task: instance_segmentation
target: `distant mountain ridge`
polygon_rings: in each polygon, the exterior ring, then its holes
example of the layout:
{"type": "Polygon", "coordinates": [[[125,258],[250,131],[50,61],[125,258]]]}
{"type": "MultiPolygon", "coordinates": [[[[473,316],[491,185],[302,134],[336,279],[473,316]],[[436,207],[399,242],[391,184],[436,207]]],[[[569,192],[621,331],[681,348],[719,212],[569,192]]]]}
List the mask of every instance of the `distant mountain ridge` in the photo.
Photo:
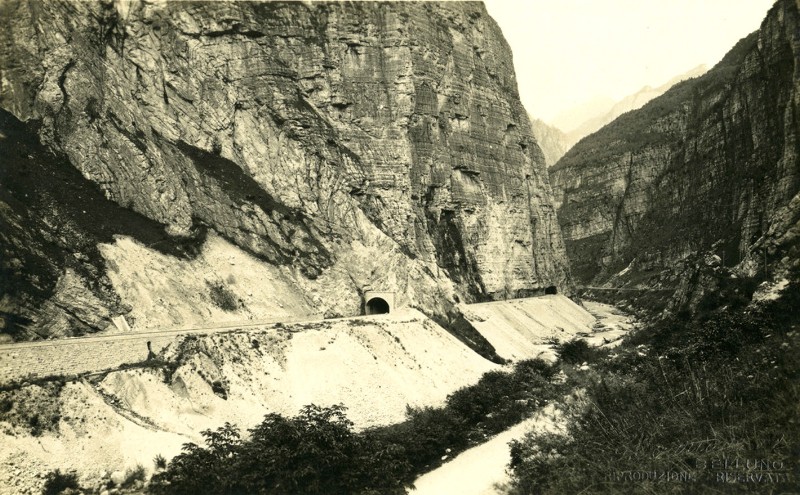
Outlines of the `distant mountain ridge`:
{"type": "Polygon", "coordinates": [[[545,163],[548,168],[555,164],[568,150],[584,137],[596,131],[611,122],[622,114],[640,108],[653,99],[663,94],[676,84],[685,80],[700,76],[709,70],[706,65],[700,65],[687,72],[674,77],[667,82],[655,88],[648,85],[636,92],[618,101],[605,97],[598,97],[563,112],[556,117],[549,123],[531,116],[532,131],[545,156],[545,163]],[[574,122],[580,122],[576,128],[574,122]]]}
{"type": "Polygon", "coordinates": [[[556,163],[567,151],[567,137],[561,130],[554,126],[549,125],[540,119],[536,119],[531,116],[531,130],[536,140],[544,155],[545,161],[545,166],[548,168],[556,163]]]}
{"type": "Polygon", "coordinates": [[[578,126],[572,129],[567,128],[564,132],[566,137],[565,145],[567,150],[584,137],[591,134],[611,122],[622,114],[640,108],[653,99],[662,95],[676,84],[685,80],[700,76],[708,71],[708,67],[704,65],[700,65],[684,73],[674,77],[665,83],[655,88],[648,85],[636,92],[612,104],[608,110],[602,113],[591,116],[578,126]]]}
{"type": "Polygon", "coordinates": [[[588,100],[577,104],[561,112],[556,116],[549,120],[548,123],[560,129],[564,132],[571,132],[581,126],[585,121],[602,116],[612,107],[616,104],[616,100],[608,96],[601,96],[597,95],[588,100]]]}

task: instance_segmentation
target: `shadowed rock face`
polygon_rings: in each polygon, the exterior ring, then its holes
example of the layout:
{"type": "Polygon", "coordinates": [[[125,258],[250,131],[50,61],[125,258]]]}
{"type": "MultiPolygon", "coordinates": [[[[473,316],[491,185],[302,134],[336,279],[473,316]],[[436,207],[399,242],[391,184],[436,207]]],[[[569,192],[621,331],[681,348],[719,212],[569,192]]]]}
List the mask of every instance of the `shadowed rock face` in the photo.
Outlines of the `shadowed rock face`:
{"type": "Polygon", "coordinates": [[[798,9],[795,0],[781,0],[772,8],[759,31],[740,41],[717,66],[703,76],[680,84],[637,111],[626,114],[577,145],[550,170],[561,225],[575,278],[584,285],[603,283],[630,265],[623,278],[613,283],[643,282],[674,287],[687,277],[675,276],[699,253],[712,250],[723,264],[754,275],[766,249],[769,263],[781,263],[784,269],[798,259],[796,236],[800,182],[799,68],[798,9]]]}
{"type": "MultiPolygon", "coordinates": [[[[552,284],[569,291],[571,283],[543,160],[517,93],[510,49],[480,3],[223,3],[4,1],[0,7],[2,81],[0,104],[50,154],[108,200],[162,230],[167,244],[189,242],[207,228],[264,262],[291,270],[299,291],[312,291],[316,308],[335,314],[356,313],[360,288],[367,285],[406,294],[404,302],[446,316],[456,295],[468,301],[538,293],[552,284]]],[[[8,321],[23,316],[31,329],[42,319],[36,305],[61,297],[59,308],[79,315],[83,304],[74,297],[60,296],[55,284],[66,274],[64,263],[54,263],[48,271],[46,290],[5,293],[1,302],[8,321]]],[[[102,328],[110,313],[123,312],[126,303],[109,283],[102,293],[93,287],[104,277],[102,256],[91,262],[96,271],[77,270],[78,293],[91,294],[105,315],[86,323],[86,330],[102,328]]],[[[3,243],[19,245],[23,235],[49,236],[49,223],[3,243]]],[[[114,241],[85,230],[86,244],[114,241]]],[[[67,324],[40,334],[70,333],[67,324]]],[[[134,230],[116,232],[145,242],[134,230]]],[[[17,208],[19,214],[44,215],[44,208],[31,212],[17,208]]],[[[38,166],[45,172],[49,157],[38,166]]],[[[12,259],[28,259],[19,251],[12,259]]]]}

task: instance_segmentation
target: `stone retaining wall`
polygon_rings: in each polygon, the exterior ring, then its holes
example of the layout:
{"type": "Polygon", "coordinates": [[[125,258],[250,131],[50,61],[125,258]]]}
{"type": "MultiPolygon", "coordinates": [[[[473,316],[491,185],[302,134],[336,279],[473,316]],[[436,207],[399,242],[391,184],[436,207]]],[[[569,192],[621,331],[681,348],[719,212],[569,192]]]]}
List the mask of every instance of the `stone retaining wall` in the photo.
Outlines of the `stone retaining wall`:
{"type": "Polygon", "coordinates": [[[291,318],[257,320],[244,322],[230,322],[213,326],[137,333],[128,333],[0,345],[0,385],[25,378],[38,378],[50,375],[74,375],[89,372],[98,372],[116,368],[124,364],[144,361],[148,356],[147,341],[151,342],[152,351],[157,354],[172,342],[185,335],[194,334],[203,334],[263,328],[279,323],[286,324],[296,324],[323,320],[321,313],[291,318]]]}
{"type": "Polygon", "coordinates": [[[36,378],[52,375],[72,375],[81,373],[102,371],[118,367],[123,364],[144,361],[148,355],[147,341],[151,341],[152,352],[157,353],[180,336],[176,334],[143,334],[118,336],[78,338],[55,341],[4,345],[0,347],[0,385],[24,378],[36,378]]]}

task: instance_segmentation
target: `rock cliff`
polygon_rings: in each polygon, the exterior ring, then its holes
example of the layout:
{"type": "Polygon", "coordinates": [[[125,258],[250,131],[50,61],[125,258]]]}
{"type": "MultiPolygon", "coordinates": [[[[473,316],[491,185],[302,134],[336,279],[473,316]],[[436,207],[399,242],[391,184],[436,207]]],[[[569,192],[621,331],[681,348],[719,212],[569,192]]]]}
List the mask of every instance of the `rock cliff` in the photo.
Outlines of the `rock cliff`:
{"type": "Polygon", "coordinates": [[[773,6],[758,31],[740,41],[717,66],[701,77],[683,82],[639,110],[625,114],[571,149],[550,171],[565,241],[576,280],[585,285],[597,285],[615,277],[611,285],[629,284],[680,290],[684,303],[691,298],[692,284],[698,281],[697,266],[736,269],[737,276],[764,274],[765,258],[770,277],[798,263],[797,238],[800,199],[799,124],[800,51],[798,5],[794,0],[780,0],[773,6]]]}
{"type": "Polygon", "coordinates": [[[454,302],[503,298],[537,293],[552,285],[569,293],[571,282],[542,155],[518,97],[510,49],[481,3],[98,2],[14,0],[0,3],[0,101],[4,150],[2,192],[3,293],[0,301],[4,330],[22,338],[90,332],[105,328],[113,315],[127,314],[137,328],[191,323],[213,317],[193,305],[216,306],[233,317],[264,318],[281,308],[292,314],[358,315],[364,288],[397,291],[400,304],[418,307],[441,319],[453,319],[454,302]],[[230,272],[235,260],[247,260],[248,276],[230,272]],[[274,295],[274,304],[255,303],[266,294],[274,295]],[[179,290],[186,279],[194,295],[179,290]]]}

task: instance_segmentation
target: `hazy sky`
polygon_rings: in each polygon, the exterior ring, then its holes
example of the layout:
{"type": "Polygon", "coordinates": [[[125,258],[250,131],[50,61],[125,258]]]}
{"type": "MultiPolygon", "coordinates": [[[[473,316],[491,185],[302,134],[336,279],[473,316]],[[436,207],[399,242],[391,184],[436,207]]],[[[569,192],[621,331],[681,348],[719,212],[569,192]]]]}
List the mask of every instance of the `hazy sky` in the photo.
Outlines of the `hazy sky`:
{"type": "Polygon", "coordinates": [[[617,100],[638,90],[645,85],[658,86],[672,78],[701,64],[712,66],[740,39],[758,28],[774,0],[485,0],[488,11],[500,26],[513,51],[515,68],[522,101],[528,111],[535,117],[548,121],[563,111],[598,96],[608,96],[617,100]]]}

